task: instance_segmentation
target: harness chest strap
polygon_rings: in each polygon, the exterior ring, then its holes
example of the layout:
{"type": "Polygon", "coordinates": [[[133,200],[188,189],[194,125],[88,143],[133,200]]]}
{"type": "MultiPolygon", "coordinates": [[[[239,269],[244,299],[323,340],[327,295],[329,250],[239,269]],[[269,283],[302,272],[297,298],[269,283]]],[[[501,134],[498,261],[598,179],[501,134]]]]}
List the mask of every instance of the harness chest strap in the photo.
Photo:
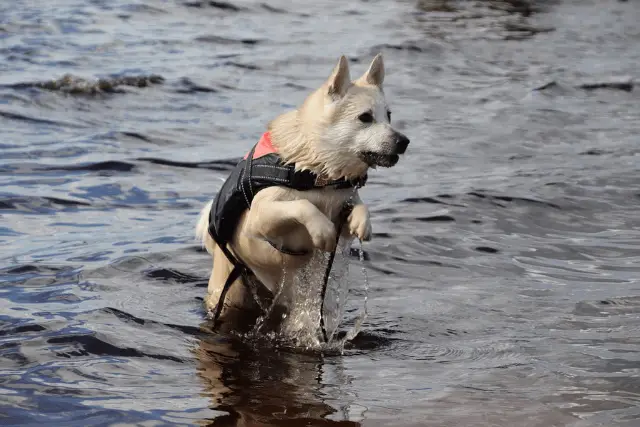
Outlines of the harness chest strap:
{"type": "Polygon", "coordinates": [[[303,171],[297,171],[294,163],[285,164],[280,158],[271,140],[270,133],[266,131],[261,137],[259,141],[243,159],[246,163],[242,177],[243,191],[246,190],[247,198],[246,197],[247,208],[250,208],[252,199],[255,195],[253,187],[253,181],[263,180],[271,181],[272,185],[279,185],[302,191],[327,187],[346,188],[362,187],[366,183],[367,175],[355,180],[349,180],[345,178],[330,180],[307,170],[303,171]],[[275,164],[262,162],[256,164],[255,161],[271,155],[278,159],[275,164]]]}

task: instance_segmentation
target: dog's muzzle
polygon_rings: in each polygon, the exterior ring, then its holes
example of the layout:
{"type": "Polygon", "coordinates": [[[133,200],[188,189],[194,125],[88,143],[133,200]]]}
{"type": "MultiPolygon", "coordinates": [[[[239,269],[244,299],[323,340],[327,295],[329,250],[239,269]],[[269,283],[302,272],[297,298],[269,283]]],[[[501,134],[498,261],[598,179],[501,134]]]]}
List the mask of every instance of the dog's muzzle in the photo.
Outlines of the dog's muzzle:
{"type": "Polygon", "coordinates": [[[405,153],[410,142],[409,138],[398,132],[394,132],[393,143],[393,150],[389,153],[381,153],[368,151],[361,153],[360,158],[371,167],[379,166],[384,167],[393,167],[399,160],[399,155],[404,154],[405,153]]]}

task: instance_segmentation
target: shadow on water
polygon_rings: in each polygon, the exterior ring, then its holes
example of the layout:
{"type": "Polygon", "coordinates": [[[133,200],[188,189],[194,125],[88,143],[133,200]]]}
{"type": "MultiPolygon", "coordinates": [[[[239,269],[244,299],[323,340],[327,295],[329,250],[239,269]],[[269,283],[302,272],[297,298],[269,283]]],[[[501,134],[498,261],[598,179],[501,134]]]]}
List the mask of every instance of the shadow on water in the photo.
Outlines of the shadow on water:
{"type": "Polygon", "coordinates": [[[336,396],[331,396],[332,388],[323,377],[328,366],[333,370],[341,369],[340,357],[328,358],[318,353],[309,353],[305,354],[274,350],[273,347],[262,348],[236,340],[226,340],[209,337],[201,340],[195,350],[198,374],[205,386],[205,395],[211,398],[213,409],[228,413],[209,421],[208,426],[361,426],[359,422],[331,420],[335,416],[342,417],[337,408],[325,402],[325,400],[335,400],[336,396]]]}

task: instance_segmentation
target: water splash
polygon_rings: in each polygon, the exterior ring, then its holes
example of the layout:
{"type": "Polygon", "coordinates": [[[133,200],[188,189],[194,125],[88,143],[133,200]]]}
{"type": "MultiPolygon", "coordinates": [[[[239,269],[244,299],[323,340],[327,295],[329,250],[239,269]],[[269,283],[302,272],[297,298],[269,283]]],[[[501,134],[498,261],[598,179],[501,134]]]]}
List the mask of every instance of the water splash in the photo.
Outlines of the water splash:
{"type": "MultiPolygon", "coordinates": [[[[368,314],[367,306],[369,282],[364,260],[363,244],[360,240],[358,248],[362,282],[352,279],[351,268],[356,265],[350,259],[350,241],[341,241],[335,257],[325,296],[324,313],[321,312],[322,302],[321,295],[322,277],[316,273],[325,269],[328,261],[328,255],[319,251],[315,254],[308,266],[293,276],[290,271],[287,279],[286,268],[283,268],[283,280],[280,285],[275,301],[279,298],[286,283],[292,286],[289,305],[290,309],[278,334],[267,334],[266,338],[273,340],[280,346],[299,350],[343,353],[346,343],[357,336],[368,314]],[[356,282],[364,286],[364,297],[363,306],[350,329],[343,334],[338,333],[344,320],[349,291],[356,282]],[[323,313],[329,342],[324,343],[320,326],[320,318],[323,313]],[[340,338],[336,339],[337,334],[340,338]]],[[[256,334],[259,330],[259,325],[254,331],[254,338],[259,338],[256,334]]],[[[269,310],[269,315],[273,307],[273,303],[269,310]]]]}
{"type": "Polygon", "coordinates": [[[363,323],[368,315],[368,311],[367,306],[368,299],[369,281],[366,269],[364,262],[365,260],[362,240],[358,239],[359,244],[358,251],[359,259],[361,266],[361,270],[363,278],[364,294],[364,298],[362,311],[356,319],[354,326],[347,333],[341,343],[343,349],[345,342],[352,340],[360,331],[363,323]]]}
{"type": "MultiPolygon", "coordinates": [[[[251,332],[245,335],[245,338],[258,339],[265,338],[275,341],[277,345],[312,351],[334,351],[343,352],[345,344],[357,336],[368,314],[367,306],[369,282],[364,262],[363,242],[359,240],[358,250],[364,288],[364,304],[352,327],[338,339],[335,339],[343,320],[347,305],[348,294],[351,287],[350,256],[352,239],[340,237],[326,287],[326,291],[323,302],[322,294],[324,275],[318,272],[325,272],[330,258],[329,254],[321,251],[315,251],[309,263],[295,273],[286,269],[285,257],[283,257],[282,276],[270,306],[265,311],[257,294],[252,290],[254,298],[265,314],[259,318],[251,332]],[[261,330],[266,320],[274,314],[274,309],[279,303],[288,306],[288,313],[282,315],[282,323],[278,333],[268,332],[263,334],[261,330]],[[321,326],[321,318],[323,318],[328,342],[324,342],[321,326]]],[[[353,205],[356,195],[354,190],[346,204],[353,205]]]]}
{"type": "Polygon", "coordinates": [[[282,265],[282,277],[279,283],[271,303],[267,309],[262,305],[261,298],[258,296],[256,288],[253,286],[251,287],[252,293],[254,300],[258,305],[264,314],[257,319],[256,324],[250,334],[254,336],[258,334],[265,320],[269,318],[272,314],[274,309],[282,294],[286,281],[287,277],[286,260],[283,256],[282,265]]]}
{"type": "Polygon", "coordinates": [[[281,333],[283,338],[291,340],[295,346],[307,349],[319,349],[322,345],[322,338],[320,326],[322,299],[321,294],[323,282],[323,275],[318,273],[326,268],[328,260],[328,254],[317,250],[308,264],[295,275],[290,274],[289,279],[291,284],[289,314],[282,324],[281,333]]]}
{"type": "Polygon", "coordinates": [[[336,333],[344,316],[348,295],[349,288],[351,287],[349,271],[350,267],[349,258],[350,248],[349,241],[341,241],[336,253],[327,284],[327,290],[324,301],[324,309],[325,329],[327,333],[327,341],[330,345],[336,333]]]}

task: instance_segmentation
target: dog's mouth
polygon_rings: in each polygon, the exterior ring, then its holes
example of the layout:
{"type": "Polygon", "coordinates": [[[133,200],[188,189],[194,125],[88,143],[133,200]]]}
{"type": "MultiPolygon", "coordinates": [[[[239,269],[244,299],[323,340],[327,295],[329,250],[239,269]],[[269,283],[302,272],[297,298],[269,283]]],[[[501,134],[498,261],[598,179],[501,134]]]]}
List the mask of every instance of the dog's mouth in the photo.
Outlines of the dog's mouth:
{"type": "Polygon", "coordinates": [[[385,154],[368,151],[360,153],[360,158],[371,167],[379,166],[382,167],[391,167],[395,165],[399,160],[399,154],[385,154]]]}

